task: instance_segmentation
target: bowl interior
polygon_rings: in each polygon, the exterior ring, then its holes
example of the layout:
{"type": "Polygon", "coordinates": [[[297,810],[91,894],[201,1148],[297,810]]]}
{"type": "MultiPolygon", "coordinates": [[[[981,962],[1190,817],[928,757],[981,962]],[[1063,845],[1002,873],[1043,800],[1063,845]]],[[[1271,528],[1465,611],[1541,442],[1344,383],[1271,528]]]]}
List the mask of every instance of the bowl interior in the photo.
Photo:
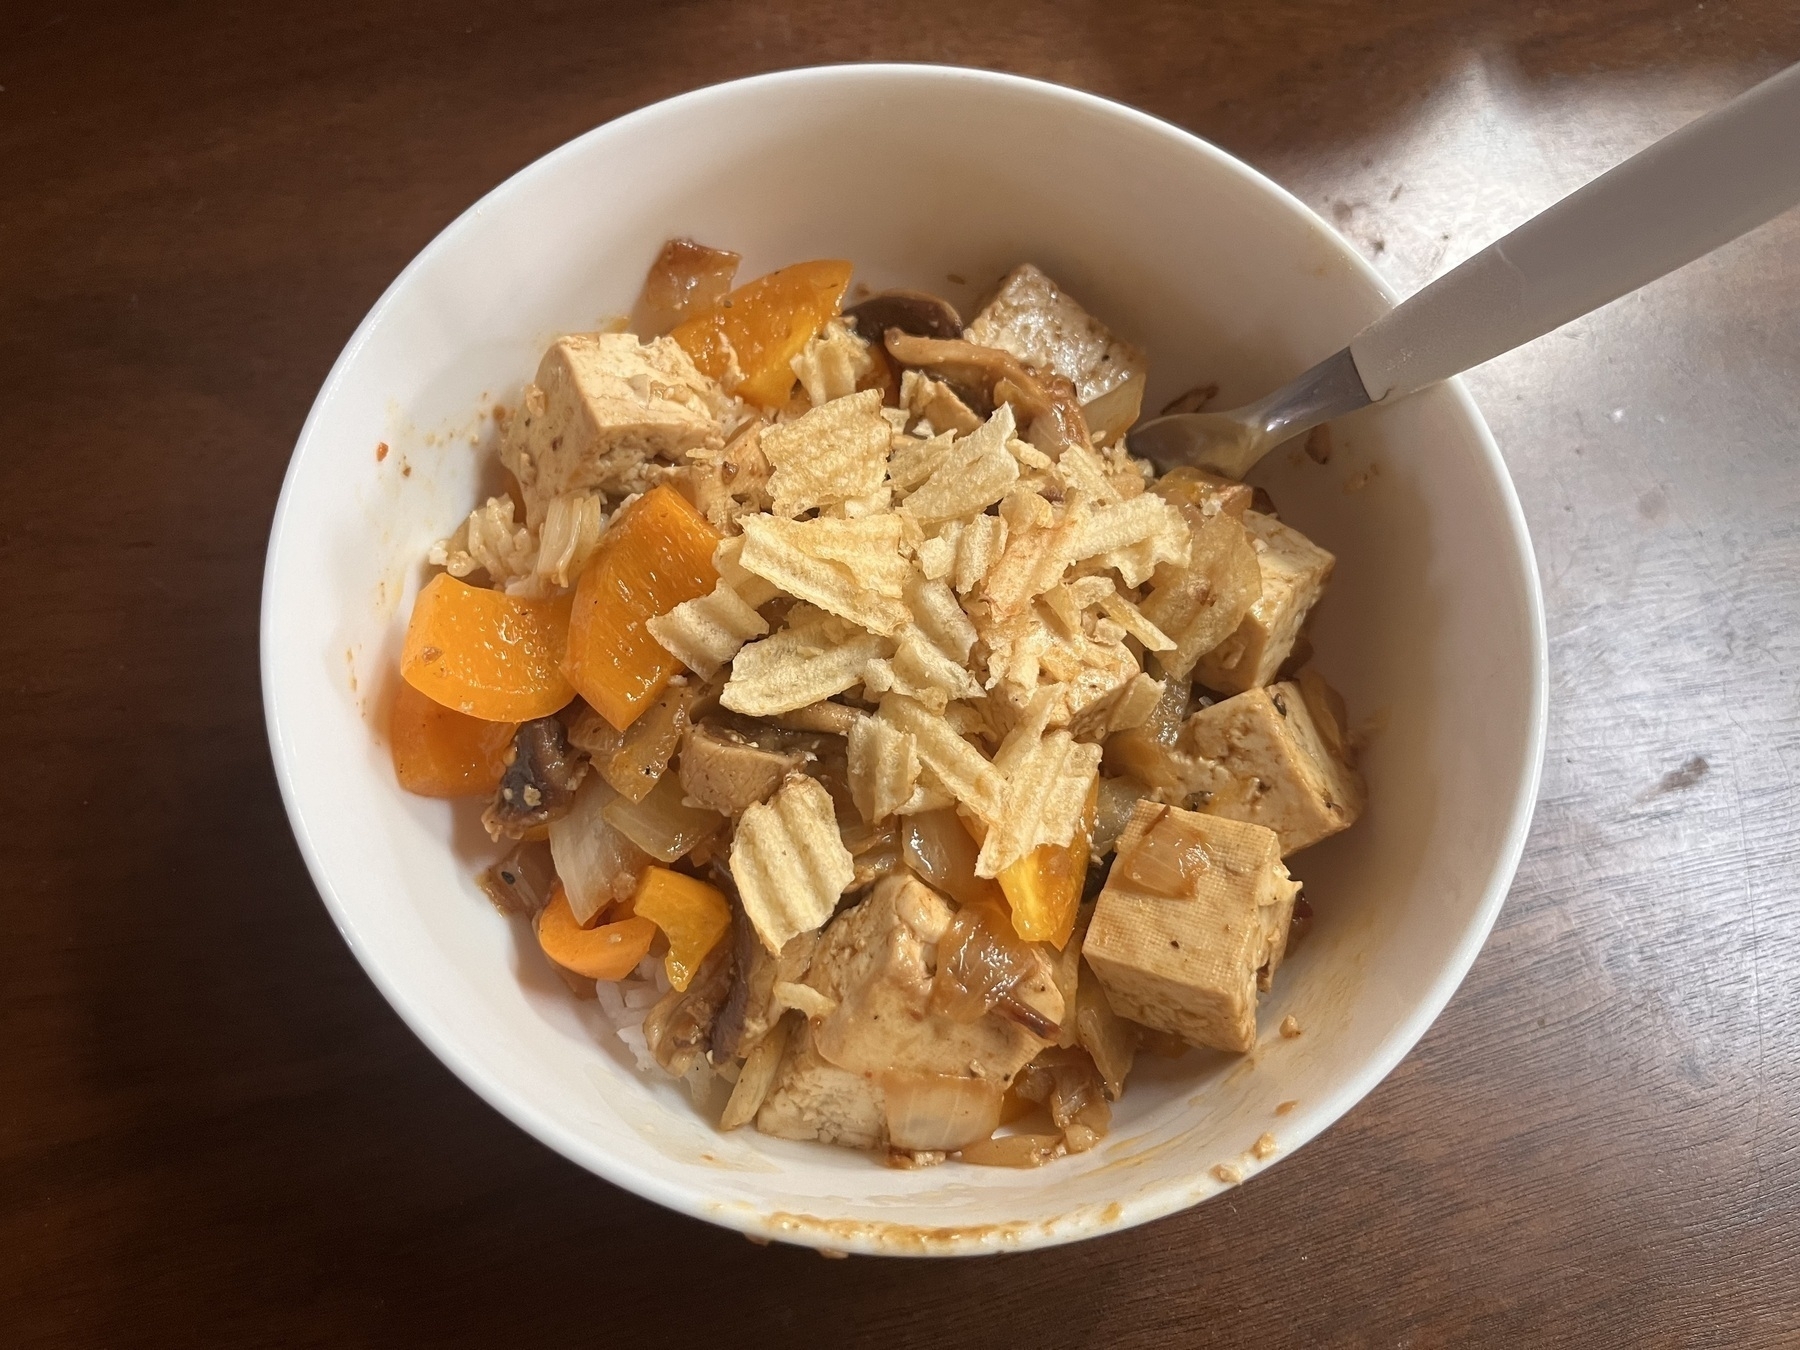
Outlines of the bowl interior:
{"type": "Polygon", "coordinates": [[[1251,1144],[1267,1131],[1287,1154],[1357,1101],[1421,1035],[1472,961],[1508,886],[1528,819],[1542,743],[1544,642],[1535,573],[1512,487],[1477,412],[1455,384],[1346,421],[1327,466],[1282,450],[1259,473],[1287,519],[1339,556],[1337,572],[1314,629],[1317,660],[1365,730],[1372,805],[1358,828],[1289,860],[1319,918],[1261,1007],[1262,1044],[1250,1056],[1143,1060],[1102,1147],[1035,1173],[958,1167],[892,1172],[860,1153],[713,1130],[672,1084],[639,1076],[590,1003],[575,1003],[534,955],[528,930],[497,915],[471,880],[493,855],[471,809],[409,797],[396,787],[381,729],[424,552],[492,485],[493,405],[513,403],[550,338],[629,312],[647,265],[666,236],[685,234],[744,253],[743,277],[810,256],[852,258],[858,283],[935,288],[969,311],[982,290],[1018,260],[1034,260],[1152,359],[1151,409],[1194,384],[1217,383],[1220,407],[1254,396],[1336,349],[1387,304],[1375,276],[1307,210],[1227,156],[1153,119],[1081,94],[1003,76],[923,67],[851,67],[773,75],[691,94],[611,123],[534,164],[458,219],[396,282],[344,351],[301,434],[271,542],[264,602],[264,676],[270,731],[291,817],[319,887],[356,955],[413,1028],[474,1089],[541,1140],[609,1179],[679,1210],[758,1234],[842,1249],[946,1252],[1040,1245],[1156,1217],[1222,1189],[1214,1164],[1255,1172],[1251,1144]],[[1282,1040],[1275,1028],[1291,1013],[1305,1034],[1282,1040]]]}

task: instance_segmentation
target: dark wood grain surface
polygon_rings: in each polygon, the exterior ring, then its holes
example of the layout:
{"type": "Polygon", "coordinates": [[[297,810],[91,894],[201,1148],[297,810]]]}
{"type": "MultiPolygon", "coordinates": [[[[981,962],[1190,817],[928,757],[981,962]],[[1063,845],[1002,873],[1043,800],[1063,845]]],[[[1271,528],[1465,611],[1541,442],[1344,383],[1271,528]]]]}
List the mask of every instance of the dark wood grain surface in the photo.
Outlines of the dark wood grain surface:
{"type": "Polygon", "coordinates": [[[415,1042],[353,962],[310,887],[278,802],[261,721],[255,632],[263,545],[289,451],[317,386],[357,321],[404,262],[481,192],[567,138],[645,103],[712,81],[795,64],[886,57],[972,63],[1052,78],[1146,107],[1267,170],[1333,221],[1406,291],[1615,160],[1800,56],[1800,11],[1788,0],[1252,4],[564,3],[8,6],[0,20],[0,721],[7,822],[0,933],[0,1344],[37,1346],[466,1344],[1795,1346],[1800,1339],[1800,218],[1791,217],[1469,378],[1518,480],[1548,597],[1554,703],[1542,804],[1512,899],[1467,983],[1420,1047],[1337,1128],[1267,1175],[1194,1212],[1078,1248],[968,1262],[824,1261],[670,1216],[581,1172],[504,1123],[415,1042]]]}

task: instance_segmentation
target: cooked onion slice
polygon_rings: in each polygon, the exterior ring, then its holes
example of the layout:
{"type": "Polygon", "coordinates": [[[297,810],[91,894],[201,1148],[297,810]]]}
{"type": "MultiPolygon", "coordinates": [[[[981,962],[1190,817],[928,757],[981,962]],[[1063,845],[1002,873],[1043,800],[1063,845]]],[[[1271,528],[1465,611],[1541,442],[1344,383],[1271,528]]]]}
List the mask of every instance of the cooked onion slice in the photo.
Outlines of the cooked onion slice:
{"type": "Polygon", "coordinates": [[[795,1020],[784,1017],[758,1042],[744,1062],[720,1121],[721,1130],[728,1131],[738,1128],[754,1118],[773,1084],[795,1020]]]}
{"type": "Polygon", "coordinates": [[[1036,973],[1036,964],[1028,946],[1016,936],[1006,915],[993,903],[966,905],[958,911],[938,944],[938,961],[931,998],[931,1009],[963,1023],[975,1022],[997,1006],[1043,1039],[1055,1040],[1060,1028],[1029,1008],[1024,1010],[1038,1025],[1021,1020],[1022,1002],[1012,997],[1013,988],[1036,973]]]}
{"type": "Polygon", "coordinates": [[[549,824],[549,847],[577,923],[585,926],[607,905],[629,899],[650,859],[634,843],[605,819],[603,812],[618,794],[598,775],[589,775],[577,792],[569,813],[549,824]]]}
{"type": "Polygon", "coordinates": [[[889,1071],[880,1077],[886,1105],[889,1140],[893,1147],[910,1150],[955,1150],[988,1138],[999,1125],[1002,1091],[998,1084],[981,1079],[915,1072],[889,1071]]]}

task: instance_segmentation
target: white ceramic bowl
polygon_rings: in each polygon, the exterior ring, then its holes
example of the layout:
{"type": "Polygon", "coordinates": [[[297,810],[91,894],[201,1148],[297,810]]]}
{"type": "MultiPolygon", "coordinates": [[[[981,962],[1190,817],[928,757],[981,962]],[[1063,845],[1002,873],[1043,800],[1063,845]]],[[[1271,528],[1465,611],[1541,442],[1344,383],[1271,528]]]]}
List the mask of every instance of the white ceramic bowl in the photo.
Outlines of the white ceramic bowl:
{"type": "Polygon", "coordinates": [[[470,1087],[532,1135],[602,1177],[676,1210],[763,1237],[859,1252],[957,1253],[1040,1246],[1136,1225],[1221,1191],[1216,1163],[1254,1175],[1253,1140],[1270,1131],[1285,1157],[1351,1107],[1415,1044],[1465,975],[1504,900],[1528,826],[1545,736],[1546,660],[1540,595],[1525,525],[1501,458],[1468,395],[1454,383],[1343,423],[1327,468],[1285,452],[1259,472],[1286,517],[1340,559],[1313,634],[1320,664],[1373,734],[1364,762],[1373,804],[1358,827],[1291,860],[1319,918],[1261,1008],[1262,1043],[1250,1056],[1142,1060],[1102,1147],[1031,1173],[958,1166],[892,1172],[862,1153],[713,1130],[676,1085],[639,1076],[590,1003],[573,1002],[531,949],[530,932],[493,911],[471,879],[492,855],[471,811],[399,791],[380,728],[425,550],[476,501],[492,450],[491,402],[512,402],[550,338],[628,311],[658,245],[679,233],[742,252],[744,277],[811,256],[852,258],[859,283],[935,288],[966,307],[1009,266],[1033,259],[1152,359],[1151,408],[1196,383],[1217,382],[1223,407],[1261,393],[1336,349],[1391,302],[1380,279],[1296,199],[1219,150],[1151,117],[1079,92],[996,74],[933,67],[857,66],[787,72],[704,89],[604,125],[526,168],[453,222],[397,279],[346,346],[302,430],[276,516],[265,574],[261,651],[268,726],[285,801],[313,877],[354,954],[411,1027],[470,1087]],[[1291,1013],[1305,1034],[1285,1041],[1275,1027],[1291,1013]]]}

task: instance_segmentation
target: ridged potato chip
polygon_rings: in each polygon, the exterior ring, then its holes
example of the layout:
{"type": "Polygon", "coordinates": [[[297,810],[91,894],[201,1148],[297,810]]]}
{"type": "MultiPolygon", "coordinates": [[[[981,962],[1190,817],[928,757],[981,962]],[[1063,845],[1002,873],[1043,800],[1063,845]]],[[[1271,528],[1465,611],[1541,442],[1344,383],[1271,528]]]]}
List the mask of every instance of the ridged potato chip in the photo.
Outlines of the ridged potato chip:
{"type": "Polygon", "coordinates": [[[730,677],[719,699],[728,710],[751,716],[771,716],[794,711],[823,701],[860,682],[867,664],[891,650],[886,640],[808,606],[796,606],[783,630],[741,649],[733,660],[730,677]]]}
{"type": "MultiPolygon", "coordinates": [[[[812,337],[790,364],[802,387],[815,408],[853,395],[858,382],[873,368],[874,360],[870,353],[868,342],[845,326],[841,319],[831,319],[821,332],[812,337]]],[[[876,406],[881,404],[877,393],[876,406]]]]}
{"type": "Polygon", "coordinates": [[[1231,636],[1262,593],[1261,567],[1247,532],[1238,518],[1218,510],[1207,516],[1199,507],[1183,506],[1192,534],[1191,558],[1186,565],[1164,564],[1155,570],[1149,591],[1139,608],[1144,616],[1175,640],[1173,649],[1158,658],[1163,671],[1177,678],[1187,677],[1201,658],[1231,636]]]}
{"type": "Polygon", "coordinates": [[[869,390],[819,405],[795,420],[766,429],[761,436],[761,450],[774,470],[768,484],[774,515],[790,519],[807,510],[871,496],[882,488],[886,475],[891,428],[880,415],[881,391],[869,390]]]}
{"type": "Polygon", "coordinates": [[[847,740],[847,753],[849,784],[853,801],[866,822],[873,824],[893,814],[912,797],[919,779],[920,764],[915,736],[878,717],[862,717],[851,727],[847,740]]]}
{"type": "Polygon", "coordinates": [[[720,579],[727,584],[749,605],[758,609],[781,593],[766,580],[743,569],[740,560],[745,538],[739,533],[722,539],[714,551],[713,562],[720,579]]]}
{"type": "Polygon", "coordinates": [[[894,438],[888,468],[890,482],[898,491],[909,492],[925,482],[950,453],[955,442],[955,434],[950,431],[942,431],[928,438],[904,436],[894,438]]]}
{"type": "Polygon", "coordinates": [[[1116,568],[1127,586],[1136,588],[1149,579],[1156,566],[1163,563],[1185,566],[1190,560],[1189,528],[1179,509],[1154,494],[1143,494],[1131,499],[1093,507],[1086,515],[1072,544],[1072,563],[1095,557],[1104,566],[1116,568]]]}
{"type": "Polygon", "coordinates": [[[905,695],[891,693],[882,698],[878,715],[900,730],[911,733],[915,739],[922,771],[929,770],[933,780],[932,785],[940,788],[987,820],[998,818],[1006,782],[982,753],[956,733],[945,718],[905,695]]]}
{"type": "Polygon", "coordinates": [[[927,479],[904,499],[903,509],[925,529],[948,520],[970,517],[999,502],[1019,477],[1019,465],[1006,448],[1016,426],[1011,407],[1002,404],[978,430],[958,439],[927,479]]]}
{"type": "Polygon", "coordinates": [[[684,602],[667,613],[646,620],[646,627],[656,641],[696,674],[709,678],[738,653],[746,641],[769,632],[767,622],[722,579],[708,595],[684,602]]]}
{"type": "Polygon", "coordinates": [[[993,877],[1041,844],[1067,846],[1072,840],[1098,772],[1102,747],[1077,741],[1065,730],[1045,731],[1046,724],[1062,696],[1051,687],[1035,694],[1025,713],[996,754],[994,767],[1006,776],[1006,789],[1000,816],[990,823],[974,868],[978,877],[993,877]]]}
{"type": "Polygon", "coordinates": [[[895,514],[852,520],[817,518],[805,521],[787,521],[764,515],[746,517],[742,522],[745,540],[739,559],[740,565],[786,593],[886,637],[896,634],[909,618],[901,596],[910,566],[899,550],[907,528],[895,514]]]}
{"type": "Polygon", "coordinates": [[[830,795],[815,779],[795,776],[768,802],[750,807],[739,821],[731,848],[729,866],[746,916],[765,947],[776,956],[791,938],[819,928],[833,915],[839,897],[854,877],[853,859],[841,840],[830,795]]]}

